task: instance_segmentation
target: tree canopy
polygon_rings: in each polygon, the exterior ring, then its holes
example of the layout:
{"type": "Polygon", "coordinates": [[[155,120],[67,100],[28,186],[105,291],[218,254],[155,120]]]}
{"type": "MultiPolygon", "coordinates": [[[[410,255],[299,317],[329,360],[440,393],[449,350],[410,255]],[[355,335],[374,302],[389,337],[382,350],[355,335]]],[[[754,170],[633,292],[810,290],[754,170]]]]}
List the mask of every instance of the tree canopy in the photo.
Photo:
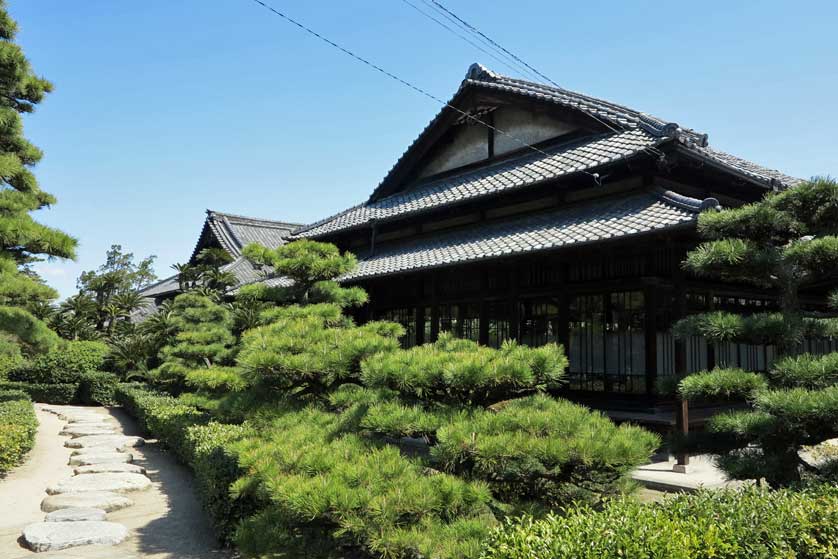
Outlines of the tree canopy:
{"type": "Polygon", "coordinates": [[[35,73],[19,45],[14,42],[18,27],[6,10],[5,2],[0,1],[0,329],[12,333],[29,351],[43,351],[55,346],[59,340],[29,311],[36,303],[52,300],[58,295],[37,278],[27,266],[46,257],[74,258],[77,241],[65,233],[37,222],[30,213],[56,203],[55,198],[40,188],[32,169],[42,158],[42,152],[24,137],[21,114],[31,113],[52,89],[52,84],[35,73]]]}
{"type": "MultiPolygon", "coordinates": [[[[700,335],[713,344],[732,342],[773,345],[780,357],[765,374],[724,367],[691,375],[680,382],[680,395],[689,400],[717,400],[747,402],[751,409],[716,415],[708,425],[709,437],[694,442],[699,447],[721,453],[720,464],[735,478],[763,477],[778,486],[799,480],[802,471],[817,473],[800,455],[801,446],[816,444],[838,435],[838,354],[821,356],[797,355],[800,343],[807,337],[837,337],[838,327],[825,308],[804,308],[800,303],[800,289],[835,285],[838,266],[838,182],[828,178],[817,178],[784,191],[766,196],[763,201],[728,210],[703,213],[699,219],[698,231],[707,240],[687,255],[684,267],[697,275],[749,283],[773,290],[779,302],[779,311],[743,315],[719,311],[690,316],[675,325],[676,336],[700,335]]],[[[838,299],[834,292],[829,300],[838,299]]]]}

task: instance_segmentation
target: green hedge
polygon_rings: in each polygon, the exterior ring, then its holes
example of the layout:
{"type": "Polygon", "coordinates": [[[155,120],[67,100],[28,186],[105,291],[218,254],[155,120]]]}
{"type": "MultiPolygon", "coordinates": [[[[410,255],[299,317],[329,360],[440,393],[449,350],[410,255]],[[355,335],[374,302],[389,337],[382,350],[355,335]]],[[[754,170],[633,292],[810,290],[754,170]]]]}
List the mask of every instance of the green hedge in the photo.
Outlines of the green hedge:
{"type": "Polygon", "coordinates": [[[19,390],[0,390],[0,475],[4,474],[20,462],[33,446],[38,424],[33,406],[28,394],[19,390]]]}
{"type": "Polygon", "coordinates": [[[256,505],[249,499],[234,499],[230,493],[230,485],[246,473],[239,467],[237,457],[229,448],[230,444],[244,435],[248,427],[210,422],[207,414],[171,396],[155,392],[141,385],[120,384],[115,391],[116,399],[130,415],[136,418],[145,432],[155,437],[176,454],[179,459],[193,470],[199,496],[215,527],[218,538],[223,542],[229,542],[241,519],[256,511],[256,505]]]}
{"type": "Polygon", "coordinates": [[[64,384],[81,382],[84,375],[98,370],[103,366],[108,350],[107,345],[101,342],[89,341],[71,341],[54,351],[35,357],[9,372],[8,378],[12,381],[19,381],[40,384],[64,384]]]}
{"type": "Polygon", "coordinates": [[[562,515],[549,515],[540,521],[525,517],[494,532],[484,549],[482,559],[761,559],[788,558],[809,559],[838,557],[838,487],[823,486],[798,492],[789,490],[774,491],[760,487],[737,490],[702,491],[668,498],[658,503],[645,504],[629,499],[612,501],[600,511],[582,508],[572,510],[562,515]]]}
{"type": "Polygon", "coordinates": [[[39,383],[17,382],[0,382],[0,390],[18,390],[27,393],[33,401],[43,403],[60,405],[77,403],[77,396],[79,391],[80,383],[44,384],[39,383]]]}
{"type": "Polygon", "coordinates": [[[94,371],[85,374],[82,378],[77,397],[78,402],[82,404],[113,405],[117,404],[115,393],[119,383],[119,377],[111,373],[106,372],[94,371]]]}

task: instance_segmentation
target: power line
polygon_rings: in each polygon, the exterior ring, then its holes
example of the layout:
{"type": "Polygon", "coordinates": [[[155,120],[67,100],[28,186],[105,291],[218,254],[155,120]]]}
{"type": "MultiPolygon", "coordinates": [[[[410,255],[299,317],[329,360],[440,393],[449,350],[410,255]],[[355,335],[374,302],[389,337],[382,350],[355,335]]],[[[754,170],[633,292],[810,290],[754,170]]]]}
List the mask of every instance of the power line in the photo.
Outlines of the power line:
{"type": "MultiPolygon", "coordinates": [[[[492,39],[487,35],[445,6],[438,0],[422,0],[427,6],[436,6],[438,12],[446,15],[452,21],[459,22],[461,28],[465,29],[482,38],[486,42],[507,55],[519,63],[539,77],[545,80],[557,88],[563,90],[564,88],[519,57],[492,39]]],[[[611,124],[589,111],[589,116],[615,133],[622,132],[611,124]]],[[[644,147],[643,150],[657,157],[664,157],[663,152],[655,147],[644,147]]]]}
{"type": "Polygon", "coordinates": [[[495,47],[499,49],[531,71],[540,77],[544,79],[556,87],[561,88],[561,86],[514,54],[489,37],[474,26],[458,16],[452,11],[447,8],[437,0],[429,0],[440,9],[461,23],[474,33],[478,35],[495,47]]]}
{"type": "MultiPolygon", "coordinates": [[[[326,43],[367,66],[415,91],[456,112],[469,120],[507,137],[527,148],[546,157],[552,157],[548,153],[502,130],[479,119],[473,115],[456,107],[410,82],[388,71],[365,58],[342,46],[261,0],[251,0],[254,2],[302,30],[326,43]]],[[[598,174],[580,170],[579,172],[591,176],[595,181],[600,182],[598,174]]],[[[571,159],[578,159],[580,163],[585,164],[581,157],[571,157],[571,159]]],[[[542,162],[536,162],[536,166],[540,166],[542,162]]]]}
{"type": "Polygon", "coordinates": [[[406,4],[419,13],[445,29],[454,35],[503,65],[512,70],[517,72],[521,70],[496,54],[488,50],[457,31],[444,22],[423,10],[418,6],[409,0],[401,0],[406,4]]]}
{"type": "MultiPolygon", "coordinates": [[[[434,13],[446,20],[455,27],[463,31],[468,35],[473,35],[476,40],[483,45],[476,45],[470,40],[454,30],[451,31],[461,38],[500,62],[515,72],[526,76],[538,82],[538,76],[493,45],[474,32],[448,13],[442,10],[429,0],[421,0],[424,5],[434,13]],[[488,53],[485,49],[489,49],[488,53]]],[[[449,27],[443,22],[439,22],[442,26],[449,27]]],[[[429,15],[429,18],[437,19],[429,15]]]]}

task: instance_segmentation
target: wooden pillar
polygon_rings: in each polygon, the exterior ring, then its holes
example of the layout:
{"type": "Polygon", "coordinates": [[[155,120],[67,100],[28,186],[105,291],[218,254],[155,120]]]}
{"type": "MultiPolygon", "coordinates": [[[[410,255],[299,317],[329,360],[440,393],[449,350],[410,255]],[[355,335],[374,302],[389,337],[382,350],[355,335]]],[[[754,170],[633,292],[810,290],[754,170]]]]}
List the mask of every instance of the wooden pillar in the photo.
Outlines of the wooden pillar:
{"type": "Polygon", "coordinates": [[[645,350],[646,394],[650,397],[654,394],[657,377],[657,334],[658,298],[657,293],[659,288],[654,285],[646,287],[644,294],[645,306],[645,350]]]}
{"type": "Polygon", "coordinates": [[[437,288],[437,274],[432,271],[431,280],[430,292],[431,313],[430,318],[431,322],[430,335],[430,339],[426,342],[436,342],[439,332],[439,314],[437,288]]]}
{"type": "Polygon", "coordinates": [[[509,317],[510,323],[510,338],[520,342],[520,337],[519,333],[520,327],[519,305],[518,270],[516,266],[512,265],[509,270],[509,276],[510,286],[508,302],[511,305],[509,317]]]}
{"type": "Polygon", "coordinates": [[[478,342],[482,345],[488,345],[489,329],[489,304],[487,299],[489,294],[489,287],[488,268],[483,267],[480,272],[481,276],[481,283],[480,290],[481,298],[479,308],[479,327],[478,342]]]}
{"type": "MultiPolygon", "coordinates": [[[[689,406],[687,401],[683,400],[676,393],[675,423],[677,431],[685,436],[689,434],[689,406]]],[[[686,317],[687,312],[686,305],[686,292],[684,286],[682,273],[676,273],[675,311],[673,315],[673,321],[686,317]]],[[[675,339],[675,373],[677,378],[683,378],[687,373],[687,342],[683,339],[675,339]]],[[[690,457],[688,453],[678,453],[676,457],[676,463],[673,467],[674,472],[686,473],[690,457]]]]}
{"type": "Polygon", "coordinates": [[[424,302],[425,298],[424,289],[424,278],[422,274],[417,274],[416,279],[415,278],[416,284],[415,288],[417,296],[415,299],[416,303],[414,310],[414,314],[416,333],[416,345],[421,345],[425,343],[424,334],[425,317],[424,309],[425,311],[424,302]]]}

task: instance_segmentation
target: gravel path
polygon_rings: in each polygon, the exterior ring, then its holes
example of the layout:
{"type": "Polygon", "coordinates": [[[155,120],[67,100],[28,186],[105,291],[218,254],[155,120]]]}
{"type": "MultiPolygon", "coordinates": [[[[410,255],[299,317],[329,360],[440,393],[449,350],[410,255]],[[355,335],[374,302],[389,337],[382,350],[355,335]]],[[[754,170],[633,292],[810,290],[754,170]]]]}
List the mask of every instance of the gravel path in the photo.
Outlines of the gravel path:
{"type": "MultiPolygon", "coordinates": [[[[7,559],[31,558],[98,559],[204,559],[228,559],[230,555],[217,547],[211,527],[193,491],[191,473],[151,441],[139,447],[135,439],[124,439],[132,445],[119,450],[132,456],[131,463],[137,466],[132,473],[93,473],[87,468],[74,477],[74,466],[68,465],[73,452],[111,456],[118,451],[109,439],[99,446],[98,435],[74,432],[97,422],[96,429],[111,429],[116,436],[139,434],[134,421],[118,409],[35,404],[39,427],[34,448],[26,462],[0,482],[0,557],[7,559]],[[106,522],[101,522],[101,512],[87,521],[80,518],[92,514],[89,509],[76,511],[79,519],[72,522],[73,529],[55,528],[46,522],[42,504],[45,498],[56,499],[59,507],[67,506],[60,500],[85,493],[64,493],[48,496],[45,490],[56,491],[95,488],[94,477],[118,492],[109,497],[124,507],[128,498],[130,506],[106,513],[106,522]],[[55,551],[34,552],[29,547],[51,547],[38,539],[58,532],[57,537],[67,537],[67,532],[83,540],[85,530],[122,542],[115,545],[83,545],[55,551]],[[77,424],[67,426],[68,420],[59,418],[58,413],[64,413],[66,418],[76,417],[77,424]],[[144,471],[152,484],[143,483],[137,470],[144,471]],[[25,528],[31,541],[27,543],[21,534],[25,528]],[[64,445],[78,446],[81,440],[86,448],[70,448],[64,445]],[[94,476],[83,482],[77,481],[80,476],[94,476]],[[125,480],[124,487],[117,482],[122,476],[125,480]]],[[[52,518],[74,518],[76,514],[53,514],[52,518]]],[[[87,497],[101,494],[88,492],[87,497]]],[[[52,510],[45,502],[44,508],[52,510]]]]}

